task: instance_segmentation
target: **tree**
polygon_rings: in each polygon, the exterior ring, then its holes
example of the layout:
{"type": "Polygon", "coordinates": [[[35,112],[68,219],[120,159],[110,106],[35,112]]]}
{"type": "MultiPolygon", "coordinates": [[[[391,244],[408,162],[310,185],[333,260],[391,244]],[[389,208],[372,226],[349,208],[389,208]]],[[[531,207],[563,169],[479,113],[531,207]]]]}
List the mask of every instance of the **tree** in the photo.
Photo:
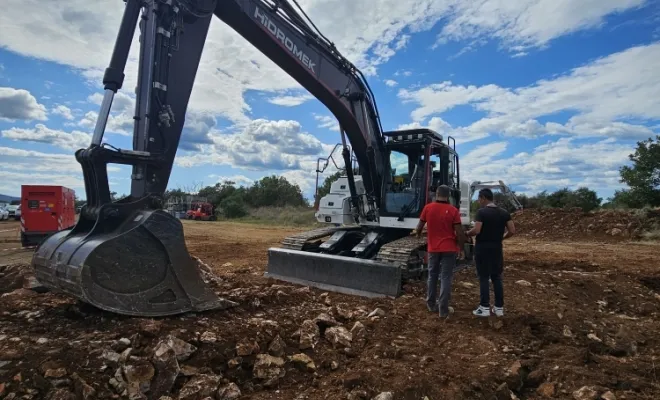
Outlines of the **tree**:
{"type": "Polygon", "coordinates": [[[235,195],[235,194],[245,200],[246,189],[242,187],[236,187],[234,181],[225,180],[225,181],[216,183],[214,186],[208,186],[199,190],[198,195],[201,197],[205,197],[209,203],[213,204],[215,207],[219,207],[224,199],[235,195]]]}
{"type": "Polygon", "coordinates": [[[558,208],[562,208],[568,205],[571,195],[571,191],[567,188],[563,188],[554,192],[547,196],[546,202],[549,207],[558,208]]]}
{"type": "Polygon", "coordinates": [[[644,141],[637,142],[637,147],[634,153],[629,155],[629,160],[632,161],[632,166],[623,166],[619,169],[620,175],[620,182],[625,183],[631,188],[625,193],[619,193],[619,201],[626,201],[628,206],[637,205],[646,205],[654,207],[660,205],[660,134],[654,140],[650,138],[644,141]]]}
{"type": "Polygon", "coordinates": [[[186,196],[188,194],[179,188],[175,189],[165,190],[163,197],[165,202],[171,198],[181,198],[186,196]]]}
{"type": "Polygon", "coordinates": [[[221,201],[220,206],[222,210],[223,215],[227,218],[240,218],[246,216],[248,212],[241,194],[235,193],[230,196],[225,198],[221,201]]]}
{"type": "Polygon", "coordinates": [[[288,182],[284,177],[272,175],[263,178],[252,185],[246,192],[245,201],[253,207],[284,206],[303,206],[307,205],[299,186],[288,182]]]}
{"type": "Polygon", "coordinates": [[[602,200],[603,199],[598,197],[596,192],[585,187],[581,187],[576,190],[570,193],[567,206],[572,207],[576,207],[580,208],[584,211],[591,211],[598,208],[601,204],[602,200]]]}

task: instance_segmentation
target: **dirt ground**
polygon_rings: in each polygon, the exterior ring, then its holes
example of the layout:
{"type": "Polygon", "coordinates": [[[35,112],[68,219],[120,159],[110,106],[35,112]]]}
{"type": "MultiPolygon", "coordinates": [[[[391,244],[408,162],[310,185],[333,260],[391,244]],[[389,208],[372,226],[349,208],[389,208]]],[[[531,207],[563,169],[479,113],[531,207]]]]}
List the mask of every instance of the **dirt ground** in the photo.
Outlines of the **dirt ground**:
{"type": "Polygon", "coordinates": [[[451,299],[455,312],[445,321],[427,310],[424,303],[425,283],[409,283],[399,299],[365,299],[272,281],[263,277],[269,247],[277,246],[282,237],[296,230],[234,223],[184,221],[188,249],[216,272],[221,295],[239,304],[232,309],[151,320],[124,317],[102,312],[58,294],[34,292],[19,288],[28,272],[31,250],[19,250],[17,223],[0,222],[0,364],[0,399],[53,399],[158,398],[163,395],[184,399],[415,399],[530,399],[553,398],[578,399],[660,399],[660,385],[656,368],[660,347],[660,243],[620,241],[604,243],[592,240],[552,241],[516,236],[506,243],[505,266],[505,317],[479,320],[470,313],[478,304],[478,282],[472,269],[456,274],[451,299]]]}

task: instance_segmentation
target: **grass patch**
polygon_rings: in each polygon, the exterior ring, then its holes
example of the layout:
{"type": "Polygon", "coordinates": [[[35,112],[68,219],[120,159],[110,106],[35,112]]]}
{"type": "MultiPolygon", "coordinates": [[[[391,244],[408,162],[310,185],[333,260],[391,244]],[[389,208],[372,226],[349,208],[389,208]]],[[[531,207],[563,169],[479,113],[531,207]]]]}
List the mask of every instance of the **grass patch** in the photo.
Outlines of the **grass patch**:
{"type": "Polygon", "coordinates": [[[230,221],[267,225],[303,227],[311,227],[319,225],[314,216],[315,211],[314,208],[302,207],[263,207],[263,208],[248,209],[248,216],[233,219],[221,218],[219,220],[230,221]]]}

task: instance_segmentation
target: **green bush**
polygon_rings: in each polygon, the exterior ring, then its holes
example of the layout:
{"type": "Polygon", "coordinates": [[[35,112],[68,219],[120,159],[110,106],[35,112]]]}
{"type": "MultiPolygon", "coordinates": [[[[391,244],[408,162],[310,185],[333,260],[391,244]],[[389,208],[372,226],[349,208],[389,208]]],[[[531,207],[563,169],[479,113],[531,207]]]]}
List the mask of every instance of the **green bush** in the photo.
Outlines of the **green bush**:
{"type": "Polygon", "coordinates": [[[246,207],[242,198],[238,196],[230,196],[221,201],[220,206],[222,210],[223,216],[226,218],[240,218],[245,217],[248,213],[247,207],[246,207]]]}

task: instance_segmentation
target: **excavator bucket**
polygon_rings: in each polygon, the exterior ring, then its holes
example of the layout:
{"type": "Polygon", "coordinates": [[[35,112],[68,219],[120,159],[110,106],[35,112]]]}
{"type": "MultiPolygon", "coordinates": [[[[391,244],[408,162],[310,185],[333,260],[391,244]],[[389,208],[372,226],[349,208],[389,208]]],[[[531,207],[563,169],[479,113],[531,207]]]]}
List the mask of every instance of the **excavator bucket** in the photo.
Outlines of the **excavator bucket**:
{"type": "Polygon", "coordinates": [[[126,218],[105,219],[103,224],[98,221],[82,218],[73,229],[56,233],[41,243],[34,253],[32,262],[37,280],[48,288],[66,293],[101,309],[125,315],[152,317],[232,307],[233,303],[218,297],[204,282],[200,272],[186,249],[181,221],[161,210],[141,210],[130,211],[126,218]]]}
{"type": "Polygon", "coordinates": [[[402,280],[402,272],[400,268],[391,264],[365,259],[281,248],[270,248],[267,269],[265,276],[275,279],[301,285],[311,286],[330,291],[367,297],[397,297],[401,294],[402,280]]]}

